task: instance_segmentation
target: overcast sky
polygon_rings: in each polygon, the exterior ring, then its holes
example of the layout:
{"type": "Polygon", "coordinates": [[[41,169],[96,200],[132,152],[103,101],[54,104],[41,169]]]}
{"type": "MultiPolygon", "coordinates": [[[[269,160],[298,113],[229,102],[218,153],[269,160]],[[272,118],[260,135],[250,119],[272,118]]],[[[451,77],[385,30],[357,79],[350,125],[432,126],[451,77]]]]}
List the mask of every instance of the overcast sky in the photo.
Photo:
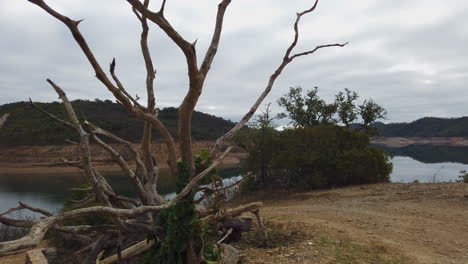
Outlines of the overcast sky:
{"type": "MultiPolygon", "coordinates": [[[[320,88],[320,96],[331,101],[335,93],[346,88],[357,91],[363,100],[370,97],[388,110],[388,122],[411,121],[424,116],[455,117],[468,115],[468,103],[468,0],[415,0],[399,1],[377,0],[322,0],[314,13],[304,17],[300,26],[301,36],[296,51],[300,52],[322,44],[351,42],[347,47],[324,49],[312,56],[300,58],[289,65],[280,77],[265,102],[274,102],[274,111],[280,111],[275,102],[278,98],[287,92],[290,86],[301,86],[305,89],[320,88]]],[[[0,3],[0,104],[27,100],[29,96],[36,101],[57,101],[57,96],[44,80],[49,77],[64,89],[71,99],[113,99],[112,95],[95,79],[92,69],[65,26],[26,0],[2,1],[0,3]]],[[[236,121],[247,111],[264,88],[269,76],[278,65],[293,36],[292,26],[296,12],[309,8],[314,2],[310,0],[233,0],[227,12],[224,30],[219,50],[196,110],[218,115],[236,121]]],[[[99,61],[106,68],[114,56],[117,61],[117,73],[128,90],[144,99],[145,72],[139,48],[140,24],[125,0],[48,0],[49,5],[73,19],[85,19],[80,28],[99,61]]],[[[187,90],[188,79],[184,57],[178,48],[153,25],[150,32],[150,46],[157,70],[156,93],[157,107],[178,106],[187,90]]],[[[214,25],[218,0],[167,0],[166,17],[187,40],[193,41],[198,38],[197,51],[200,62],[207,48],[214,25]]],[[[159,8],[160,1],[153,1],[151,8],[155,10],[159,8]]]]}

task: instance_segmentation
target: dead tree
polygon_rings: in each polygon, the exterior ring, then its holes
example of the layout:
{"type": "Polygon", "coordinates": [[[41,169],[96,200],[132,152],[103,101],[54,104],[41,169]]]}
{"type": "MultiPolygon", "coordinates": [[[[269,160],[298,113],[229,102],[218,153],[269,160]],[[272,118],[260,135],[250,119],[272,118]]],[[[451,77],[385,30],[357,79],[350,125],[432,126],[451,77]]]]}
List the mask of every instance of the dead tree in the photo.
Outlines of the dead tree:
{"type": "MultiPolygon", "coordinates": [[[[299,38],[299,22],[303,16],[314,11],[318,4],[316,0],[311,8],[297,14],[294,26],[294,37],[277,68],[269,78],[265,88],[248,112],[244,116],[233,128],[215,142],[210,152],[211,163],[205,170],[197,172],[194,165],[194,154],[192,149],[191,122],[193,111],[201,94],[219,45],[226,11],[232,0],[223,0],[219,3],[212,38],[207,51],[199,64],[195,44],[182,37],[164,15],[166,1],[163,0],[160,9],[156,12],[149,9],[149,0],[127,0],[134,14],[141,24],[141,51],[146,67],[146,77],[147,103],[141,103],[127,91],[124,85],[117,76],[115,58],[110,64],[109,73],[105,72],[79,29],[79,25],[82,21],[69,18],[48,5],[45,0],[28,0],[65,25],[68,29],[93,69],[96,77],[131,114],[145,122],[144,131],[141,141],[135,144],[119,137],[87,121],[80,122],[64,91],[50,79],[46,79],[64,104],[68,119],[61,119],[33,105],[56,121],[75,130],[80,139],[77,144],[80,150],[79,158],[72,160],[62,159],[61,165],[78,167],[83,171],[90,186],[87,201],[96,201],[101,205],[81,208],[55,215],[43,210],[22,203],[17,207],[0,214],[0,223],[23,227],[30,227],[30,232],[24,237],[17,240],[0,243],[0,256],[25,250],[36,246],[50,229],[83,243],[83,247],[79,252],[87,262],[94,262],[103,256],[109,256],[112,252],[103,252],[105,241],[116,241],[116,234],[137,238],[142,242],[134,244],[116,255],[105,258],[99,263],[111,263],[123,258],[131,257],[148,249],[154,241],[146,243],[144,233],[163,239],[164,230],[154,224],[161,211],[172,207],[185,199],[194,199],[189,194],[198,188],[198,183],[220,164],[223,159],[230,151],[230,146],[219,156],[222,147],[228,145],[230,140],[250,119],[271,90],[276,80],[288,64],[300,57],[313,54],[322,48],[333,47],[342,47],[348,44],[330,44],[317,46],[308,51],[293,53],[299,38]],[[185,56],[189,81],[188,89],[178,110],[178,145],[158,117],[154,90],[155,70],[148,45],[149,23],[154,23],[169,37],[185,56]],[[158,177],[158,168],[151,151],[151,129],[157,130],[167,146],[167,161],[171,175],[175,180],[181,175],[181,169],[178,164],[186,164],[186,171],[189,176],[188,183],[178,193],[176,197],[168,201],[164,201],[157,191],[158,177]],[[109,153],[131,181],[139,198],[135,199],[117,194],[94,165],[90,150],[90,143],[98,144],[109,153]],[[107,216],[112,219],[112,224],[92,226],[85,225],[75,226],[67,226],[60,224],[64,221],[87,215],[98,215],[107,216]],[[8,212],[25,209],[40,213],[45,217],[35,221],[14,220],[7,217],[8,212]],[[130,165],[130,160],[124,158],[102,138],[109,138],[126,146],[131,152],[136,165],[130,165]]],[[[207,210],[197,206],[202,221],[216,222],[223,218],[236,216],[246,212],[253,212],[257,215],[262,203],[253,203],[236,208],[206,215],[207,210]]],[[[184,241],[188,246],[186,263],[201,263],[203,259],[203,245],[196,247],[195,241],[184,241]]]]}

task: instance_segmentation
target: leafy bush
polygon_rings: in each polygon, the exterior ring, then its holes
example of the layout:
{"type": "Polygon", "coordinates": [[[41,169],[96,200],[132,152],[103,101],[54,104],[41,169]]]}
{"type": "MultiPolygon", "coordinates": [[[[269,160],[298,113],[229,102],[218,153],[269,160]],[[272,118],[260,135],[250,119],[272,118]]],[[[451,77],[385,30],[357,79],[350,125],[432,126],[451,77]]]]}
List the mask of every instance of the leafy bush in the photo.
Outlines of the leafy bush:
{"type": "Polygon", "coordinates": [[[254,179],[255,187],[279,186],[311,188],[323,188],[337,186],[383,182],[388,181],[392,166],[384,152],[369,145],[369,139],[367,135],[348,129],[336,126],[324,125],[310,127],[290,129],[274,134],[274,139],[268,142],[272,158],[268,165],[269,169],[265,180],[261,181],[259,177],[260,173],[258,161],[262,159],[260,151],[249,151],[249,157],[246,163],[247,170],[254,171],[258,175],[254,179]]]}

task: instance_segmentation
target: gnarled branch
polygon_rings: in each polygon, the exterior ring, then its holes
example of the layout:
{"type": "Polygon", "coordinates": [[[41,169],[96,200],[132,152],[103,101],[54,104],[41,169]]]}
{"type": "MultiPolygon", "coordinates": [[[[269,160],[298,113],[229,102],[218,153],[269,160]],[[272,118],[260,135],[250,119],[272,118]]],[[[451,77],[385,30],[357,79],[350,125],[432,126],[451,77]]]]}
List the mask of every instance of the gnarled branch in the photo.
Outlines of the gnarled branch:
{"type": "Polygon", "coordinates": [[[348,43],[342,44],[331,44],[318,46],[313,50],[295,54],[291,56],[292,51],[296,46],[298,41],[299,35],[298,25],[303,15],[313,12],[316,8],[318,4],[318,0],[316,0],[313,6],[309,9],[297,14],[297,17],[294,26],[295,35],[292,42],[286,51],[282,61],[278,67],[270,77],[266,86],[264,90],[257,99],[253,106],[250,109],[236,125],[230,130],[222,136],[216,140],[216,141],[210,152],[210,157],[213,159],[219,151],[221,147],[225,142],[233,137],[251,118],[255,113],[260,105],[266,97],[270,92],[277,78],[279,77],[286,66],[295,59],[301,56],[309,55],[314,53],[318,50],[322,48],[331,47],[344,47],[348,43]]]}
{"type": "Polygon", "coordinates": [[[200,68],[200,72],[205,79],[209,71],[214,58],[217,52],[221,36],[224,19],[225,13],[227,8],[231,2],[231,0],[224,0],[218,5],[218,9],[216,19],[215,27],[211,42],[204,59],[202,64],[200,68]]]}
{"type": "MultiPolygon", "coordinates": [[[[86,57],[94,70],[97,78],[115,97],[127,110],[138,118],[149,122],[161,133],[165,140],[165,142],[168,147],[168,159],[172,174],[175,175],[177,170],[176,165],[177,158],[176,153],[174,140],[170,134],[164,126],[154,115],[143,112],[140,108],[134,107],[131,100],[117,87],[111,82],[94,55],[85,39],[78,28],[80,21],[73,20],[61,14],[46,4],[44,0],[28,0],[32,3],[40,7],[49,14],[63,23],[67,26],[76,42],[80,47],[86,57]]],[[[138,0],[135,1],[141,4],[138,0]]],[[[177,32],[173,31],[177,34],[177,32]]]]}

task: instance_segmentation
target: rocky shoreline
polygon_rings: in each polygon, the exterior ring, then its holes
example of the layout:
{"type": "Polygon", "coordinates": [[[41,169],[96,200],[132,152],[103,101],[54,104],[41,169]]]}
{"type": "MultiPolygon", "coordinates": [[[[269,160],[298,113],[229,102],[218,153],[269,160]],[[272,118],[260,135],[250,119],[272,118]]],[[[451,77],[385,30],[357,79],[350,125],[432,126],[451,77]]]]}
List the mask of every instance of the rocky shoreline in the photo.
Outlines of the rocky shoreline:
{"type": "MultiPolygon", "coordinates": [[[[73,160],[77,157],[78,146],[70,145],[50,145],[48,146],[30,146],[8,147],[0,147],[0,174],[8,174],[35,173],[39,174],[44,173],[73,173],[77,171],[75,167],[59,166],[37,166],[42,164],[59,162],[63,158],[73,160]]],[[[97,145],[91,145],[92,156],[96,161],[96,166],[99,170],[109,172],[120,171],[120,167],[112,161],[111,156],[103,149],[97,145]]],[[[160,142],[153,142],[152,149],[157,161],[159,168],[167,168],[166,155],[167,152],[165,144],[160,142]]],[[[225,158],[221,166],[227,167],[238,166],[247,154],[241,149],[236,148],[225,158]]],[[[128,160],[132,161],[132,155],[126,146],[119,144],[111,144],[122,156],[128,160]]],[[[203,150],[208,150],[214,142],[210,141],[200,141],[194,143],[194,153],[198,153],[203,150]]]]}

